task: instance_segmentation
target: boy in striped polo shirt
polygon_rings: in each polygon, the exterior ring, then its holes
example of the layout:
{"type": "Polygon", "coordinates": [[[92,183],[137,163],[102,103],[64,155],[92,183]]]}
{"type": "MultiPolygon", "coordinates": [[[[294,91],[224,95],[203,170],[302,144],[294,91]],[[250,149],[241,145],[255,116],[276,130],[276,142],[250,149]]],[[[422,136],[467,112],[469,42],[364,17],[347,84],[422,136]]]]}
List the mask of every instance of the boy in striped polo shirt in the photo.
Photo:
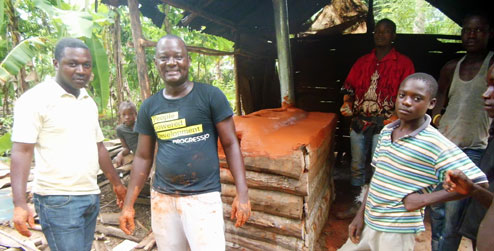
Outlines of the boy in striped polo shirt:
{"type": "Polygon", "coordinates": [[[443,180],[447,170],[460,169],[471,179],[476,183],[486,185],[487,181],[486,177],[461,150],[430,125],[431,119],[426,113],[428,109],[432,109],[435,104],[438,85],[433,77],[424,73],[416,73],[407,77],[401,84],[395,104],[395,110],[399,119],[383,128],[373,157],[372,164],[375,169],[368,192],[365,196],[364,202],[349,227],[349,239],[340,250],[413,250],[415,242],[415,236],[418,232],[425,231],[423,221],[425,205],[462,198],[463,195],[441,191],[431,192],[443,180]]]}

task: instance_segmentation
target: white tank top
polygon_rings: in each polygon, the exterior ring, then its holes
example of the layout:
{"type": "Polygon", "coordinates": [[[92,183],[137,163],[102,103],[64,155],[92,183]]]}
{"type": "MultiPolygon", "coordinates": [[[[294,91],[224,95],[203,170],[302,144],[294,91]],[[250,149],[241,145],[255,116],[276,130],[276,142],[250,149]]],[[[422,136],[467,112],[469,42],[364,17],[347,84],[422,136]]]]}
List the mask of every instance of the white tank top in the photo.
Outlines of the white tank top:
{"type": "Polygon", "coordinates": [[[446,111],[440,121],[439,131],[445,136],[458,146],[463,149],[467,148],[472,149],[485,149],[487,145],[488,133],[491,120],[484,108],[484,102],[482,96],[487,87],[486,76],[490,60],[494,53],[491,50],[486,57],[476,76],[471,81],[464,81],[460,79],[459,72],[460,66],[466,56],[465,56],[457,63],[448,95],[449,99],[446,111]]]}

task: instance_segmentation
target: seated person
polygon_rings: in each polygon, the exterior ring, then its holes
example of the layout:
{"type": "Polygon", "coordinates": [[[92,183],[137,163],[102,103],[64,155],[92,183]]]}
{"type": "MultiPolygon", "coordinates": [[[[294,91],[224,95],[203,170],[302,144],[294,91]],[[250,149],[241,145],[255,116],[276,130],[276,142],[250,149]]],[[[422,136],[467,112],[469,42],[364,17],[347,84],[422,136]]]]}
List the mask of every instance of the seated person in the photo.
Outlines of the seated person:
{"type": "Polygon", "coordinates": [[[438,85],[433,77],[424,73],[416,73],[407,77],[400,85],[395,104],[395,111],[399,119],[387,125],[381,131],[371,165],[376,169],[361,207],[349,227],[349,239],[339,250],[414,250],[415,237],[418,232],[425,231],[423,220],[425,206],[434,203],[462,198],[465,196],[457,193],[449,193],[443,190],[432,192],[437,185],[442,181],[447,170],[461,169],[470,179],[479,184],[487,182],[486,176],[457,146],[446,138],[430,125],[431,119],[426,113],[428,109],[432,109],[435,104],[438,85]]]}
{"type": "Polygon", "coordinates": [[[138,133],[134,132],[134,125],[136,120],[137,112],[136,107],[131,101],[125,101],[120,104],[118,113],[120,118],[121,124],[117,126],[116,131],[122,145],[122,151],[119,152],[113,161],[117,167],[118,167],[124,164],[124,157],[131,153],[135,153],[137,147],[138,137],[138,133]]]}

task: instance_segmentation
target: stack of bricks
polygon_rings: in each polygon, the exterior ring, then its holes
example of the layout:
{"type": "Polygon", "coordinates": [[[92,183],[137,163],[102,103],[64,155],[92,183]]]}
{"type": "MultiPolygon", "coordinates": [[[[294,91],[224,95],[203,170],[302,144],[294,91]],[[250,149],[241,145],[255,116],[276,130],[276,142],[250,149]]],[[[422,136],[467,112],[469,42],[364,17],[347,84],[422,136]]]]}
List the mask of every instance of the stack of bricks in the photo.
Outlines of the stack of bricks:
{"type": "Polygon", "coordinates": [[[252,211],[251,217],[243,227],[236,228],[230,219],[231,205],[236,193],[233,177],[226,162],[224,154],[220,145],[220,171],[222,187],[222,198],[224,208],[227,250],[313,250],[326,221],[334,194],[334,188],[331,173],[334,158],[333,149],[333,139],[337,118],[335,114],[302,111],[294,108],[260,110],[245,116],[234,117],[237,134],[239,138],[244,161],[252,211]]]}

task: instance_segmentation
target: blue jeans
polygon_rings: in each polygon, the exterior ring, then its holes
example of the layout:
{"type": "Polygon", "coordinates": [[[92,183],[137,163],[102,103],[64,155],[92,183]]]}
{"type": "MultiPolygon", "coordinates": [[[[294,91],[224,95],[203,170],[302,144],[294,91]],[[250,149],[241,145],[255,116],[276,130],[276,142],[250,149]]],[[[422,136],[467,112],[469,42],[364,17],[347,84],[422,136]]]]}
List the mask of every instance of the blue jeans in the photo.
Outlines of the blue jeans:
{"type": "Polygon", "coordinates": [[[34,194],[34,202],[37,214],[39,215],[42,228],[44,234],[52,251],[57,251],[68,250],[66,251],[81,250],[87,251],[91,250],[96,223],[96,219],[99,212],[99,194],[89,195],[53,195],[43,196],[34,194]]]}
{"type": "MultiPolygon", "coordinates": [[[[464,199],[460,200],[452,201],[430,206],[431,211],[431,222],[432,242],[431,240],[432,251],[437,251],[442,250],[446,251],[453,250],[457,250],[461,241],[462,236],[459,232],[461,218],[465,210],[468,203],[468,199],[464,199]]],[[[464,152],[478,167],[484,150],[483,149],[463,149],[464,152]]],[[[438,191],[443,189],[442,185],[440,185],[434,190],[438,191]]]]}
{"type": "Polygon", "coordinates": [[[357,133],[352,130],[350,132],[351,150],[352,159],[351,164],[351,186],[361,186],[366,184],[366,176],[365,169],[368,155],[370,150],[371,157],[375,150],[378,140],[379,134],[373,134],[357,133]]]}

